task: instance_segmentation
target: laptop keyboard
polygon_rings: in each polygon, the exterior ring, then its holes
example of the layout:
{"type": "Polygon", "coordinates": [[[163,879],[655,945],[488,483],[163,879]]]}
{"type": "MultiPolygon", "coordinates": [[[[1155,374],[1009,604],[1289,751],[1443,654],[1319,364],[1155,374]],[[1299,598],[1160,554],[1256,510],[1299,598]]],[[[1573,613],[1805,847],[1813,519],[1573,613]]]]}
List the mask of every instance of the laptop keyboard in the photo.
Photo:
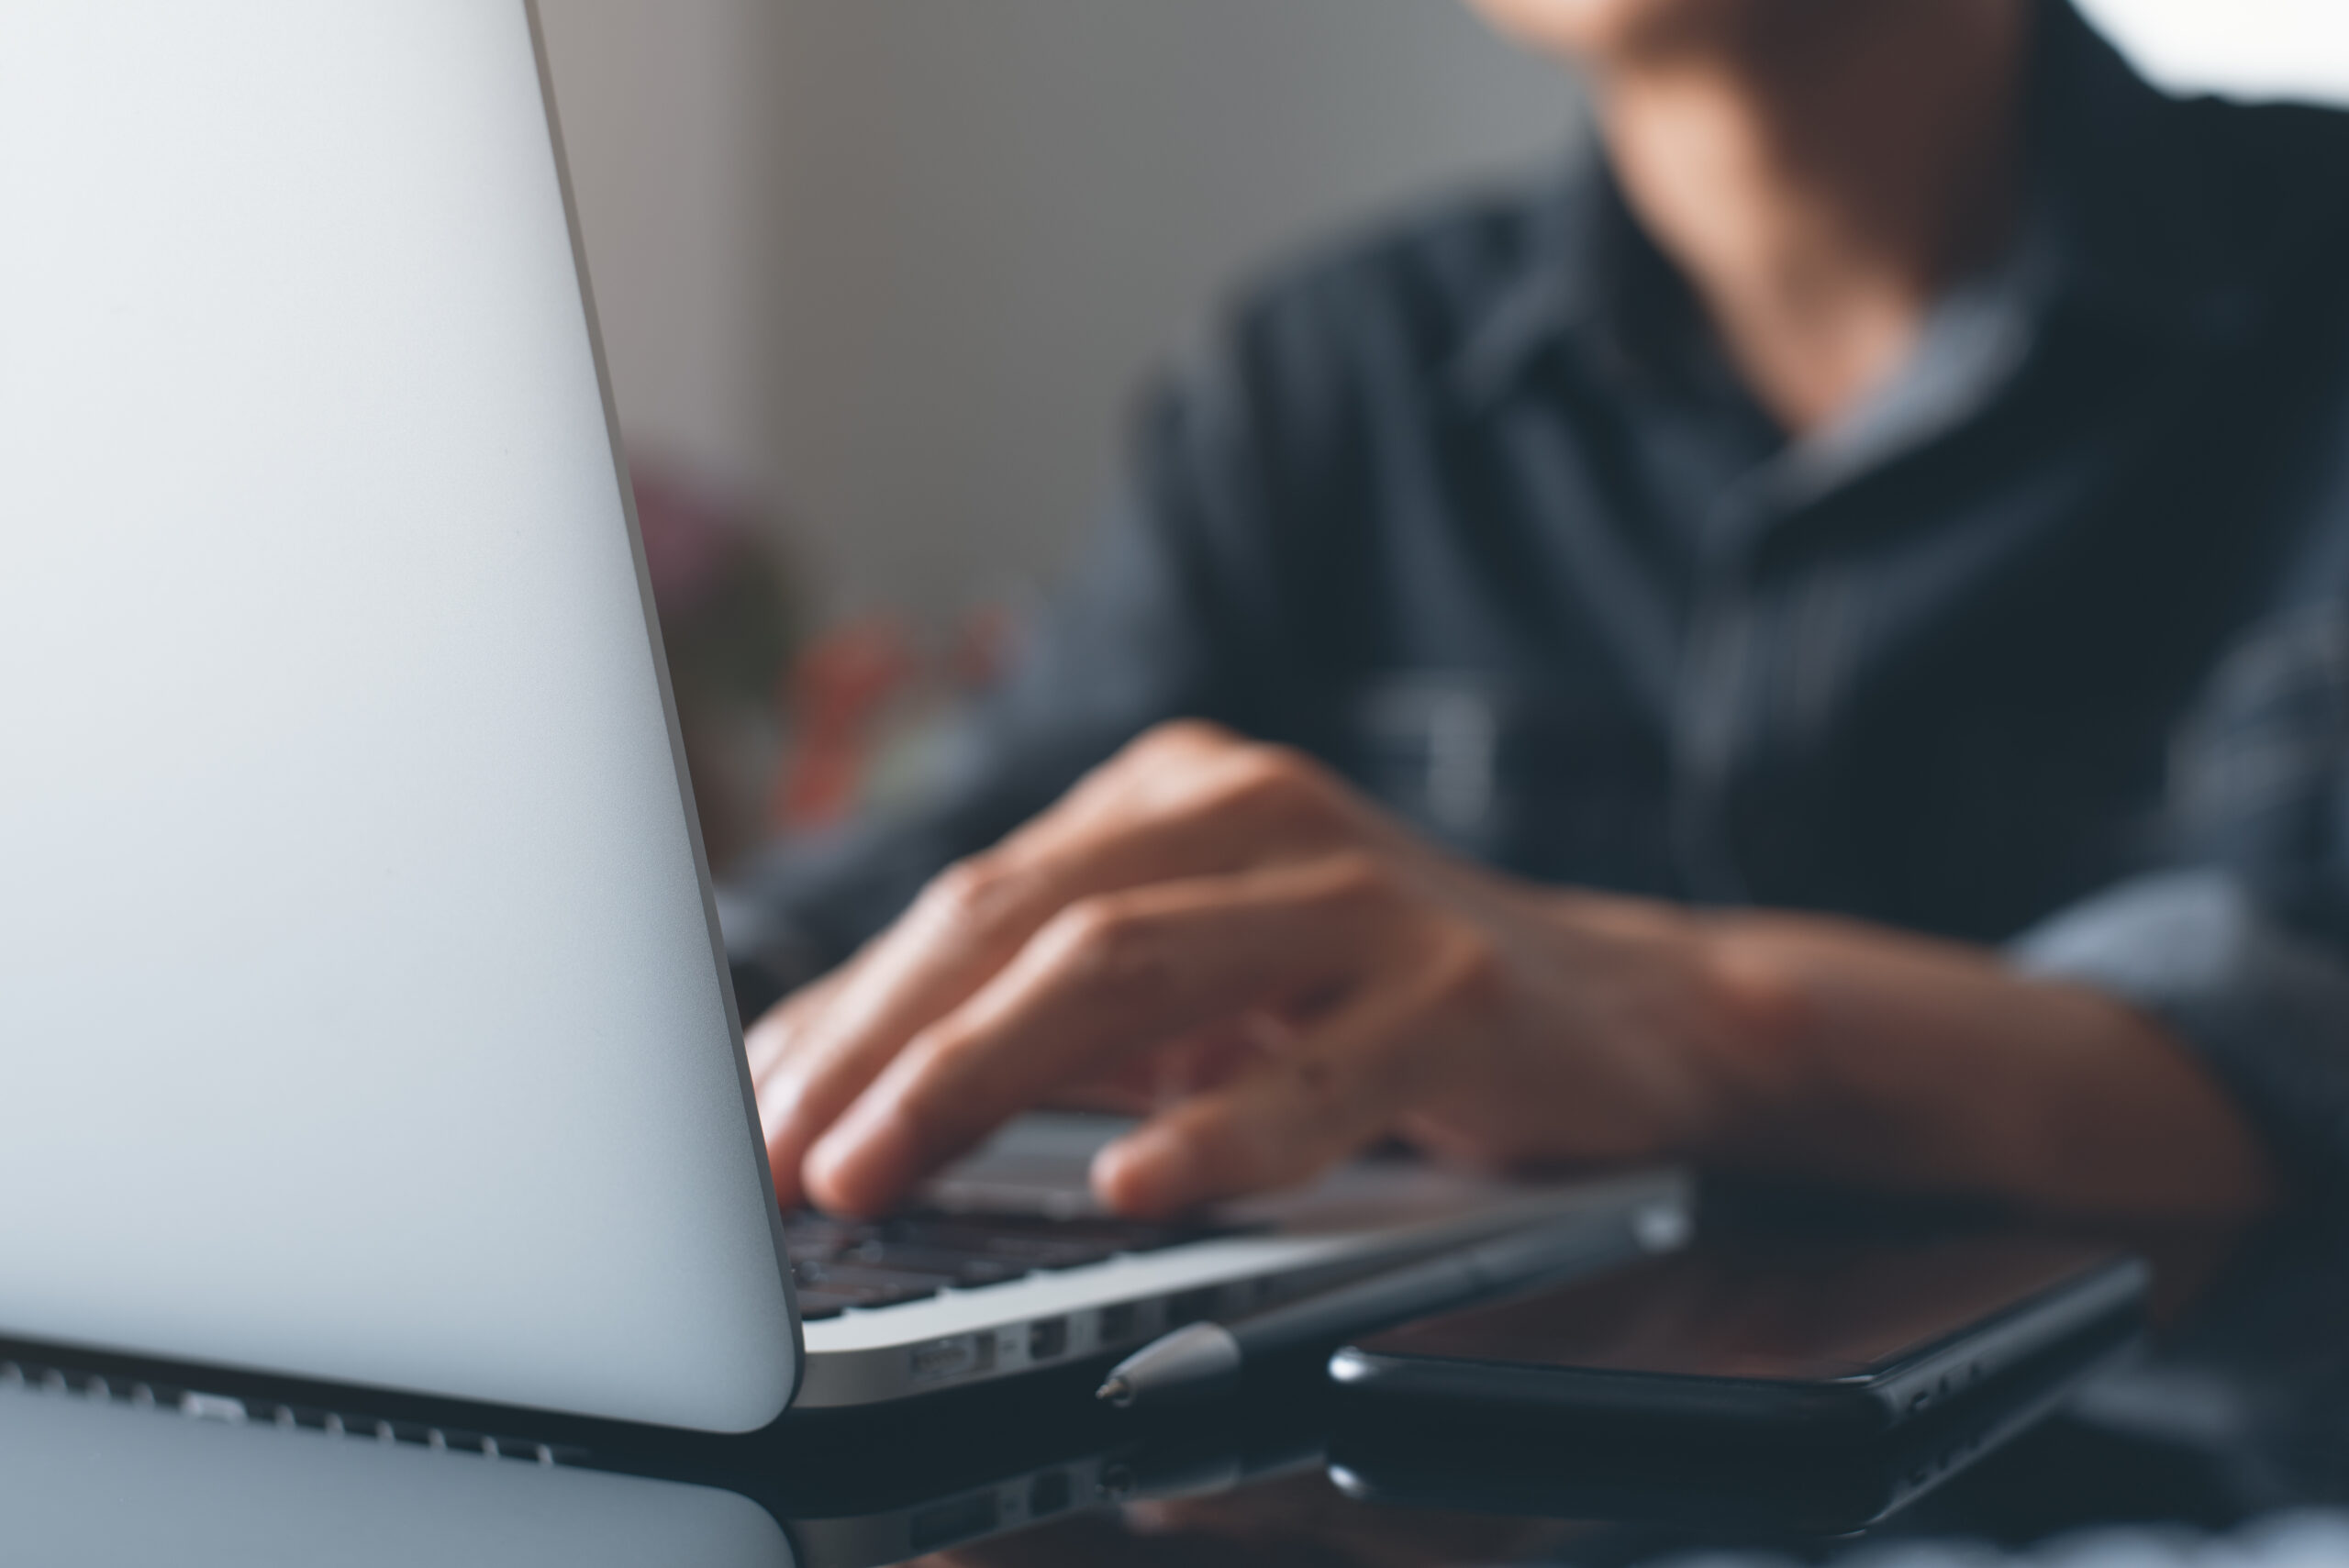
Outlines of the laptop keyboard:
{"type": "Polygon", "coordinates": [[[1098,1262],[1119,1254],[1148,1252],[1231,1232],[1229,1229],[1092,1218],[1059,1219],[1041,1216],[919,1211],[871,1222],[842,1220],[803,1210],[785,1216],[784,1227],[802,1320],[829,1318],[850,1307],[873,1308],[930,1298],[946,1288],[975,1289],[1051,1271],[1098,1262]]]}

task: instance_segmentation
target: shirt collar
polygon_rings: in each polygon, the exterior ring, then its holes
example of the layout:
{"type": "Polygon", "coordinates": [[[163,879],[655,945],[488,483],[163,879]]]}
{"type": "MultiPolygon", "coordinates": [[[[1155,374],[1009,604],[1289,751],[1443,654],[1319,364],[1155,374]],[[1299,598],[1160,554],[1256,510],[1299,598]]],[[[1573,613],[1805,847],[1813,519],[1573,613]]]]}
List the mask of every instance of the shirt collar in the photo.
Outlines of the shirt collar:
{"type": "MultiPolygon", "coordinates": [[[[2076,309],[2132,333],[2219,345],[2245,337],[2257,323],[2260,292],[2227,223],[2213,220],[2223,204],[2211,170],[2179,140],[2180,106],[2143,81],[2065,0],[2040,0],[2026,96],[2027,207],[2016,244],[2035,327],[2055,311],[2076,309]]],[[[1573,343],[1611,372],[1638,367],[1654,344],[1655,313],[1669,308],[1678,276],[1637,226],[1593,133],[1559,179],[1535,196],[1531,243],[1468,330],[1453,368],[1454,384],[1474,406],[1499,398],[1547,350],[1573,343]]]]}
{"type": "Polygon", "coordinates": [[[1560,176],[1534,197],[1530,238],[1514,268],[1472,320],[1453,366],[1454,383],[1467,398],[1479,405],[1499,396],[1546,350],[1573,336],[1611,339],[1610,325],[1623,315],[1626,272],[1648,243],[1625,205],[1593,129],[1560,176]]]}

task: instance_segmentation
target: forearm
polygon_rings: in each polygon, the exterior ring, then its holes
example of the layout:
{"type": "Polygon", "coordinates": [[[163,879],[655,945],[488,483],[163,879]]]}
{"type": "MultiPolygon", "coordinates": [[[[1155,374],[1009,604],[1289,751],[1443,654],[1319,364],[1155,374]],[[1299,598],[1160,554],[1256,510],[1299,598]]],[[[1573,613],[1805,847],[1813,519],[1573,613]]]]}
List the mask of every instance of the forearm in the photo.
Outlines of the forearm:
{"type": "Polygon", "coordinates": [[[2278,1184],[2266,1155],[2232,1103],[2184,1047],[2150,1018],[2089,987],[2020,976],[1986,951],[1844,921],[1781,915],[1738,915],[1700,921],[1698,940],[1733,1026],[1704,1044],[1720,1093],[1702,1154],[1719,1162],[1921,1189],[1988,1191],[2043,1207],[2093,1212],[2191,1215],[2245,1214],[2272,1201],[2278,1184]]]}
{"type": "Polygon", "coordinates": [[[2164,1026],[2094,985],[2032,978],[1986,951],[1850,922],[1786,915],[1697,915],[1667,904],[1526,884],[1456,861],[1421,841],[1303,755],[1191,723],[1152,730],[1002,845],[962,863],[831,980],[802,992],[751,1030],[750,1052],[779,1193],[850,1214],[879,1214],[1009,1116],[1076,1084],[1180,1068],[1189,1085],[1096,1162],[1096,1190],[1115,1209],[1152,1216],[1305,1181],[1377,1139],[1399,1133],[1435,1151],[1497,1165],[1665,1158],[1830,1177],[1883,1188],[1999,1194],[2039,1207],[2137,1216],[2244,1214],[2267,1203],[2282,1184],[2233,1100],[2164,1026]]]}

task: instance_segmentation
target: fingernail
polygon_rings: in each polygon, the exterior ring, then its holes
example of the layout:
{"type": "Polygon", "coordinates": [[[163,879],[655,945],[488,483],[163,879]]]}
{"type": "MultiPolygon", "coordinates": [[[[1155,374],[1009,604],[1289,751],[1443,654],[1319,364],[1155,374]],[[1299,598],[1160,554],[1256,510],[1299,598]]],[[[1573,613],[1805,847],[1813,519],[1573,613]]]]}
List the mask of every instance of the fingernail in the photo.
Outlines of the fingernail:
{"type": "Polygon", "coordinates": [[[759,1121],[763,1139],[780,1185],[786,1181],[796,1187],[799,1163],[807,1156],[806,1129],[799,1125],[792,1104],[773,1102],[762,1095],[758,1103],[759,1121]]]}
{"type": "Polygon", "coordinates": [[[1097,1153],[1088,1174],[1097,1195],[1114,1210],[1130,1213],[1165,1212],[1180,1207],[1186,1201],[1185,1152],[1178,1140],[1145,1128],[1108,1145],[1097,1153]]]}
{"type": "Polygon", "coordinates": [[[801,1178],[806,1188],[828,1207],[832,1207],[842,1187],[842,1167],[853,1162],[853,1149],[844,1145],[840,1134],[835,1130],[820,1138],[806,1151],[801,1159],[801,1178]]]}
{"type": "Polygon", "coordinates": [[[883,1207],[907,1178],[911,1153],[909,1141],[894,1117],[852,1111],[823,1135],[805,1155],[802,1169],[806,1184],[829,1206],[854,1213],[883,1207]]]}

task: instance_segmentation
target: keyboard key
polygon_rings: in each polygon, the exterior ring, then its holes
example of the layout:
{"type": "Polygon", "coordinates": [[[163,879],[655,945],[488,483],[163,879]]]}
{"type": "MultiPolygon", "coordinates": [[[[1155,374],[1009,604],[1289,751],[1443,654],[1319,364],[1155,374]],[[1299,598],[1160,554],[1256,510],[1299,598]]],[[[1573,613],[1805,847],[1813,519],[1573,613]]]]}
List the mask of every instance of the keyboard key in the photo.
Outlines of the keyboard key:
{"type": "Polygon", "coordinates": [[[948,1282],[943,1276],[821,1264],[795,1264],[794,1273],[804,1317],[807,1316],[810,1300],[844,1307],[877,1307],[934,1297],[948,1282]]]}
{"type": "Polygon", "coordinates": [[[1152,1251],[1232,1231],[1197,1226],[1169,1225],[1098,1217],[1055,1218],[1037,1215],[920,1211],[876,1221],[846,1220],[802,1210],[785,1217],[785,1233],[804,1318],[832,1317],[850,1307],[875,1307],[928,1298],[947,1288],[974,1289],[1021,1278],[1038,1270],[1063,1270],[1097,1262],[1121,1253],[1152,1251]]]}
{"type": "Polygon", "coordinates": [[[868,1243],[840,1255],[834,1262],[946,1276],[956,1288],[978,1287],[1024,1277],[1032,1271],[1030,1265],[1013,1259],[907,1241],[904,1242],[868,1243]]]}
{"type": "Polygon", "coordinates": [[[992,1259],[1029,1269],[1063,1269],[1100,1262],[1116,1254],[1120,1249],[1096,1241],[984,1230],[973,1228],[923,1225],[915,1229],[903,1244],[940,1250],[967,1256],[992,1259]]]}
{"type": "Polygon", "coordinates": [[[854,1262],[827,1262],[794,1265],[795,1276],[813,1286],[837,1291],[865,1290],[892,1293],[911,1292],[932,1294],[952,1283],[952,1274],[892,1267],[886,1268],[854,1262]]]}
{"type": "Polygon", "coordinates": [[[875,1223],[834,1220],[821,1216],[796,1214],[785,1218],[785,1233],[787,1249],[795,1261],[801,1258],[826,1259],[881,1239],[883,1227],[875,1223]]]}
{"type": "Polygon", "coordinates": [[[1096,1218],[1057,1220],[1030,1216],[917,1215],[893,1222],[894,1240],[960,1251],[1013,1260],[1041,1269],[1063,1269],[1097,1262],[1121,1253],[1148,1252],[1227,1232],[1208,1228],[1096,1218]]]}

